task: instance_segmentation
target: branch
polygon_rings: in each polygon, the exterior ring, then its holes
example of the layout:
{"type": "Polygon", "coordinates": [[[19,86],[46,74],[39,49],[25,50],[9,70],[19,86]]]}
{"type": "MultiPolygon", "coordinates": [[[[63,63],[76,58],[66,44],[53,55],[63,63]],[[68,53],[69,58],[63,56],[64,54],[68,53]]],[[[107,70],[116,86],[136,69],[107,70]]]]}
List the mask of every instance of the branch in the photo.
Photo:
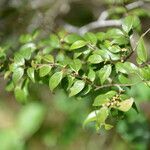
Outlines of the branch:
{"type": "Polygon", "coordinates": [[[132,10],[132,9],[140,7],[144,5],[144,2],[140,0],[135,2],[125,5],[127,6],[125,6],[128,10],[132,10]]]}
{"type": "MultiPolygon", "coordinates": [[[[87,32],[94,29],[105,27],[110,27],[114,26],[117,27],[121,25],[122,21],[121,20],[123,19],[115,20],[105,20],[109,17],[109,13],[108,10],[106,10],[102,12],[101,13],[97,20],[81,27],[82,28],[76,27],[74,26],[69,24],[65,24],[64,27],[68,32],[78,33],[78,34],[82,35],[87,32]]],[[[141,1],[136,1],[138,2],[135,2],[128,4],[125,6],[127,10],[129,10],[140,7],[145,3],[141,1]]]]}
{"type": "Polygon", "coordinates": [[[103,88],[112,87],[119,87],[117,86],[122,87],[132,86],[142,82],[142,81],[138,82],[129,84],[108,84],[100,86],[99,86],[94,90],[96,91],[103,88]]]}

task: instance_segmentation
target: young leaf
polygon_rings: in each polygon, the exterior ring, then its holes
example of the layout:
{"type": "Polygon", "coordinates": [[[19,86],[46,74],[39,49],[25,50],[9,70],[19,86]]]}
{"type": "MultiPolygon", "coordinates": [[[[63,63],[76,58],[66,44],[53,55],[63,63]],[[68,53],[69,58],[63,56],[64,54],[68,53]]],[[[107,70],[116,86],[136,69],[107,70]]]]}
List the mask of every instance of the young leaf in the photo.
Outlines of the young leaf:
{"type": "Polygon", "coordinates": [[[27,74],[32,81],[33,82],[35,82],[34,73],[34,68],[28,68],[27,70],[27,74]]]}
{"type": "Polygon", "coordinates": [[[104,124],[105,130],[109,130],[113,128],[113,126],[109,124],[105,124],[105,126],[104,124]]]}
{"type": "Polygon", "coordinates": [[[69,97],[73,96],[77,94],[81,91],[83,90],[81,89],[83,89],[85,85],[84,81],[80,80],[77,80],[74,84],[70,89],[70,92],[69,97]]]}
{"type": "Polygon", "coordinates": [[[49,65],[44,65],[40,67],[39,72],[39,76],[42,77],[46,76],[51,70],[52,67],[49,65]]]}
{"type": "Polygon", "coordinates": [[[57,72],[52,75],[49,81],[49,86],[51,91],[53,91],[58,85],[61,81],[63,76],[63,72],[61,71],[59,72],[57,72]]]}
{"type": "Polygon", "coordinates": [[[99,76],[101,83],[102,85],[110,75],[112,70],[111,65],[105,65],[99,72],[99,76]]]}
{"type": "Polygon", "coordinates": [[[148,55],[145,45],[144,40],[141,38],[139,41],[139,42],[137,46],[137,55],[139,59],[143,62],[146,62],[148,57],[148,55]]]}
{"type": "Polygon", "coordinates": [[[84,47],[87,43],[86,42],[82,40],[79,40],[75,42],[71,45],[70,50],[78,49],[84,47]]]}
{"type": "Polygon", "coordinates": [[[97,64],[103,61],[102,57],[100,55],[94,54],[90,56],[89,55],[88,61],[92,64],[97,64]]]}

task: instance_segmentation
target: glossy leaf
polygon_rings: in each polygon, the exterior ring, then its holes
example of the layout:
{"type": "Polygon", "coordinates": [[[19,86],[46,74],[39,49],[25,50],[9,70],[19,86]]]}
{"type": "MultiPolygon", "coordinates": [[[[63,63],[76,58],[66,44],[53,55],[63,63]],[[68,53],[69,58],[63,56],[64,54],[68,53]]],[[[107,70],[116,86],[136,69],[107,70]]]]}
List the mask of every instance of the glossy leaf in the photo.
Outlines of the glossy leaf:
{"type": "Polygon", "coordinates": [[[61,81],[63,76],[63,72],[61,71],[59,72],[57,72],[53,74],[50,78],[49,83],[50,90],[53,91],[58,85],[61,81]]]}
{"type": "Polygon", "coordinates": [[[76,72],[77,72],[81,69],[82,65],[82,64],[81,60],[77,59],[74,59],[70,64],[70,66],[72,69],[73,70],[76,72]]]}
{"type": "Polygon", "coordinates": [[[95,54],[91,55],[88,59],[88,61],[92,64],[97,64],[103,61],[102,57],[100,55],[95,54]]]}
{"type": "Polygon", "coordinates": [[[52,67],[49,65],[44,65],[40,67],[39,72],[39,76],[42,77],[47,76],[45,75],[49,74],[49,72],[50,72],[52,67]]]}
{"type": "Polygon", "coordinates": [[[102,85],[110,75],[112,70],[111,65],[105,65],[102,69],[101,68],[99,72],[98,72],[101,83],[102,85]]]}
{"type": "Polygon", "coordinates": [[[107,107],[103,107],[99,110],[97,110],[90,113],[85,120],[83,124],[83,126],[84,126],[91,122],[95,121],[99,123],[100,125],[105,123],[105,119],[106,120],[108,116],[108,112],[109,112],[107,107]]]}
{"type": "Polygon", "coordinates": [[[23,57],[20,53],[16,53],[14,57],[14,62],[19,66],[24,65],[25,61],[23,57]]]}
{"type": "Polygon", "coordinates": [[[96,45],[97,41],[97,37],[95,36],[96,35],[90,32],[86,32],[88,33],[84,33],[86,34],[83,36],[86,41],[94,45],[96,45]]]}
{"type": "Polygon", "coordinates": [[[86,42],[82,40],[79,40],[75,42],[71,45],[70,50],[78,49],[83,47],[86,46],[87,43],[86,42]]]}
{"type": "Polygon", "coordinates": [[[69,35],[65,36],[64,41],[67,43],[71,44],[79,40],[83,40],[82,39],[79,35],[75,34],[67,34],[69,35]]]}
{"type": "Polygon", "coordinates": [[[91,69],[90,69],[87,76],[90,81],[94,81],[96,76],[94,71],[91,69]]]}
{"type": "Polygon", "coordinates": [[[103,94],[104,95],[100,95],[96,97],[94,101],[93,106],[102,106],[104,104],[108,103],[110,101],[108,97],[107,96],[103,94]]]}
{"type": "Polygon", "coordinates": [[[12,78],[13,78],[13,82],[16,83],[21,79],[24,73],[24,69],[20,67],[19,67],[14,70],[12,78]]]}
{"type": "Polygon", "coordinates": [[[84,81],[80,80],[77,80],[74,84],[70,89],[69,97],[74,96],[80,92],[81,92],[85,85],[84,81]]]}

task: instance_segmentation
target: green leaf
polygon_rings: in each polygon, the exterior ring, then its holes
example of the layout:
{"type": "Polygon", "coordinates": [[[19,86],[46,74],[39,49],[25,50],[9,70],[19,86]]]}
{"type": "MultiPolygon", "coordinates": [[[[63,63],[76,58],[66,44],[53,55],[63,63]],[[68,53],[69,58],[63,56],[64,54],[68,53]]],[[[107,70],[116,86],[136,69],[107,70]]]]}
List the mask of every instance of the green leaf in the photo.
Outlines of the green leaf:
{"type": "Polygon", "coordinates": [[[101,125],[102,124],[104,124],[106,119],[107,119],[109,111],[108,112],[108,108],[104,107],[103,107],[99,110],[92,111],[89,115],[88,115],[83,124],[83,127],[85,127],[88,123],[96,121],[97,122],[101,125]]]}
{"type": "Polygon", "coordinates": [[[21,103],[26,103],[28,100],[28,91],[27,87],[20,88],[22,87],[18,86],[17,86],[14,91],[14,94],[17,101],[21,103]]]}
{"type": "Polygon", "coordinates": [[[142,62],[146,62],[148,57],[148,52],[147,52],[143,38],[140,38],[140,39],[137,46],[137,56],[142,62]]]}
{"type": "Polygon", "coordinates": [[[81,69],[82,65],[82,64],[81,60],[77,59],[75,59],[70,63],[70,67],[76,72],[77,72],[81,69]]]}
{"type": "Polygon", "coordinates": [[[106,78],[107,80],[110,75],[112,70],[111,65],[106,65],[101,69],[100,70],[98,73],[99,73],[99,77],[102,85],[106,80],[106,78]]]}
{"type": "Polygon", "coordinates": [[[23,57],[20,53],[16,53],[14,57],[14,62],[19,66],[20,66],[24,65],[25,61],[23,57]]]}
{"type": "Polygon", "coordinates": [[[85,35],[83,37],[86,41],[92,43],[90,44],[96,45],[97,43],[97,39],[96,35],[90,32],[89,32],[85,33],[85,35]]]}
{"type": "Polygon", "coordinates": [[[116,70],[117,74],[119,72],[126,74],[133,73],[135,73],[137,69],[137,66],[130,62],[123,62],[125,63],[118,62],[116,65],[116,70]]]}
{"type": "Polygon", "coordinates": [[[67,35],[64,39],[65,42],[71,44],[79,40],[83,40],[82,39],[79,35],[75,34],[71,34],[67,35]]]}
{"type": "Polygon", "coordinates": [[[110,47],[109,46],[109,51],[111,51],[113,53],[117,53],[121,51],[121,49],[118,45],[114,45],[110,47]]]}
{"type": "Polygon", "coordinates": [[[113,126],[109,124],[105,124],[105,126],[104,124],[105,130],[109,130],[113,128],[113,126]]]}
{"type": "Polygon", "coordinates": [[[141,68],[139,69],[140,73],[141,76],[148,81],[149,79],[150,81],[150,66],[147,67],[143,68],[141,68]]]}
{"type": "Polygon", "coordinates": [[[52,75],[49,81],[49,86],[51,91],[53,91],[58,85],[61,81],[63,76],[63,72],[61,71],[59,72],[57,72],[52,75]]]}
{"type": "Polygon", "coordinates": [[[92,64],[97,64],[101,62],[103,62],[103,60],[101,56],[97,54],[92,54],[94,55],[89,56],[88,61],[92,64]]]}
{"type": "Polygon", "coordinates": [[[98,32],[96,35],[97,39],[100,41],[104,41],[105,39],[106,34],[103,32],[98,32]]]}
{"type": "Polygon", "coordinates": [[[118,44],[120,46],[129,44],[129,38],[128,38],[124,36],[120,36],[122,37],[115,38],[112,42],[112,44],[118,44]]]}
{"type": "Polygon", "coordinates": [[[96,76],[94,71],[91,69],[90,68],[87,76],[89,80],[93,82],[94,81],[96,76]]]}
{"type": "Polygon", "coordinates": [[[60,46],[60,41],[57,35],[53,34],[51,34],[50,37],[50,46],[54,48],[59,48],[60,46]]]}
{"type": "Polygon", "coordinates": [[[119,29],[116,28],[108,30],[106,34],[106,38],[111,39],[119,38],[124,35],[122,31],[119,29]]]}
{"type": "Polygon", "coordinates": [[[17,83],[22,77],[24,73],[24,69],[20,67],[19,67],[14,70],[12,78],[14,83],[17,83]]]}
{"type": "Polygon", "coordinates": [[[75,77],[69,75],[68,77],[67,75],[67,79],[68,85],[67,84],[67,89],[68,91],[74,82],[75,77]]]}
{"type": "Polygon", "coordinates": [[[32,36],[29,34],[25,34],[20,36],[19,41],[22,43],[27,43],[32,41],[32,36]]]}
{"type": "Polygon", "coordinates": [[[109,111],[107,107],[103,107],[100,109],[100,113],[95,115],[98,115],[96,116],[98,120],[97,120],[99,124],[104,124],[106,119],[107,119],[109,111]]]}
{"type": "Polygon", "coordinates": [[[87,43],[86,42],[82,40],[79,40],[75,42],[71,45],[70,50],[78,49],[83,47],[86,46],[87,43]]]}
{"type": "Polygon", "coordinates": [[[115,91],[110,91],[104,94],[98,95],[95,99],[93,105],[94,106],[102,106],[104,104],[108,103],[112,97],[116,95],[118,93],[115,91]]]}
{"type": "Polygon", "coordinates": [[[27,60],[28,60],[32,57],[31,56],[32,53],[30,48],[23,48],[25,49],[21,49],[20,52],[23,57],[27,60]]]}
{"type": "Polygon", "coordinates": [[[126,100],[125,100],[121,102],[120,102],[118,107],[114,107],[117,109],[124,112],[130,111],[128,110],[132,107],[134,100],[135,99],[131,98],[126,100]]]}
{"type": "Polygon", "coordinates": [[[45,75],[49,74],[49,72],[50,72],[52,67],[49,65],[44,65],[40,67],[39,72],[39,76],[42,77],[47,76],[45,75]]]}
{"type": "Polygon", "coordinates": [[[89,123],[97,120],[96,113],[97,115],[100,111],[101,110],[97,110],[93,111],[88,115],[83,124],[83,128],[84,127],[89,123]]]}
{"type": "Polygon", "coordinates": [[[119,82],[122,84],[127,84],[132,83],[131,80],[122,74],[121,73],[118,77],[119,82]]]}
{"type": "Polygon", "coordinates": [[[99,55],[105,60],[109,60],[110,58],[108,51],[104,50],[98,50],[94,51],[94,54],[98,54],[99,55]]]}
{"type": "Polygon", "coordinates": [[[33,83],[34,82],[35,82],[34,69],[35,68],[28,68],[27,70],[27,74],[33,83]]]}
{"type": "Polygon", "coordinates": [[[45,115],[45,107],[40,103],[30,103],[26,105],[21,109],[21,113],[20,111],[17,121],[16,126],[17,133],[21,136],[22,139],[31,137],[34,133],[36,133],[39,129],[44,119],[45,115]]]}
{"type": "Polygon", "coordinates": [[[102,106],[104,104],[108,103],[110,101],[108,97],[104,94],[97,96],[94,101],[93,106],[102,106]]]}
{"type": "Polygon", "coordinates": [[[84,81],[80,80],[77,80],[74,84],[70,89],[70,92],[69,97],[73,96],[79,93],[80,92],[81,92],[85,85],[84,81]]]}
{"type": "Polygon", "coordinates": [[[139,28],[140,30],[140,21],[138,17],[136,16],[127,16],[123,21],[122,26],[123,30],[127,33],[129,33],[132,28],[134,28],[138,30],[139,28]]]}
{"type": "Polygon", "coordinates": [[[31,50],[31,52],[34,52],[36,48],[36,45],[33,43],[27,43],[23,45],[20,49],[21,52],[25,50],[27,50],[25,51],[31,50]]]}
{"type": "Polygon", "coordinates": [[[50,55],[45,55],[43,56],[43,60],[50,63],[54,63],[54,57],[53,56],[49,54],[50,55]]]}

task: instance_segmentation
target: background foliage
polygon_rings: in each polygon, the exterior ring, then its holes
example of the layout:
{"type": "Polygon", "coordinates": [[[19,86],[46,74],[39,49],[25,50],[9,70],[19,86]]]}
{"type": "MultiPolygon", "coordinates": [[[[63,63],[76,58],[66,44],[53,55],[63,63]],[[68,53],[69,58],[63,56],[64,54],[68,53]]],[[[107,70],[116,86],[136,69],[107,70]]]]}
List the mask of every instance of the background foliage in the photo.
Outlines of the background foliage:
{"type": "Polygon", "coordinates": [[[76,149],[77,144],[79,149],[97,149],[101,148],[112,149],[126,149],[127,147],[131,149],[148,149],[150,136],[149,121],[149,106],[150,90],[147,84],[149,84],[149,53],[147,47],[143,39],[148,31],[148,21],[149,15],[148,6],[149,2],[145,1],[142,6],[127,10],[133,1],[107,1],[104,3],[97,1],[77,1],[73,2],[63,1],[50,1],[46,1],[41,3],[37,1],[23,1],[19,3],[15,3],[15,1],[1,1],[1,6],[5,6],[1,11],[1,51],[0,55],[1,61],[1,71],[7,81],[7,85],[1,78],[1,129],[0,133],[1,149],[19,149],[76,149]],[[108,20],[119,20],[117,23],[118,28],[97,28],[93,30],[95,34],[90,32],[83,34],[88,29],[86,25],[98,18],[100,8],[104,9],[104,6],[108,13],[108,20]],[[91,128],[85,129],[82,128],[82,123],[86,124],[92,121],[96,121],[96,128],[100,135],[95,133],[95,124],[91,123],[87,125],[91,128]],[[98,121],[96,116],[85,119],[88,114],[93,110],[97,110],[94,114],[98,115],[98,121]],[[121,95],[121,99],[119,99],[115,91],[119,92],[125,90],[126,95],[121,95]],[[139,107],[139,114],[133,109],[126,113],[121,112],[129,110],[131,106],[137,110],[135,106],[139,107]],[[108,132],[102,130],[99,132],[100,126],[105,125],[105,129],[114,128],[108,132]],[[76,34],[68,34],[71,29],[75,30],[76,34]],[[2,89],[6,86],[6,91],[13,91],[11,94],[7,93],[2,89]],[[118,103],[110,102],[114,96],[118,103]],[[119,100],[128,99],[125,104],[119,100]],[[38,12],[41,16],[41,22],[37,16],[38,12]],[[14,97],[21,104],[15,103],[14,97]],[[136,51],[136,56],[130,54],[134,54],[132,50],[136,51]],[[105,124],[105,120],[111,124],[112,125],[105,124]],[[122,27],[120,27],[120,18],[122,18],[121,23],[122,27]],[[56,94],[50,93],[51,89],[56,94]],[[77,7],[79,15],[76,14],[77,7]],[[106,119],[111,108],[108,119],[106,119]],[[134,97],[134,102],[130,97],[134,97]],[[18,21],[13,22],[14,18],[18,21]],[[130,89],[130,85],[134,85],[130,89]],[[50,86],[50,91],[47,87],[50,86]],[[112,9],[112,2],[114,6],[112,9]],[[49,5],[53,7],[47,7],[49,5]],[[94,107],[91,107],[92,103],[94,107]]]}

